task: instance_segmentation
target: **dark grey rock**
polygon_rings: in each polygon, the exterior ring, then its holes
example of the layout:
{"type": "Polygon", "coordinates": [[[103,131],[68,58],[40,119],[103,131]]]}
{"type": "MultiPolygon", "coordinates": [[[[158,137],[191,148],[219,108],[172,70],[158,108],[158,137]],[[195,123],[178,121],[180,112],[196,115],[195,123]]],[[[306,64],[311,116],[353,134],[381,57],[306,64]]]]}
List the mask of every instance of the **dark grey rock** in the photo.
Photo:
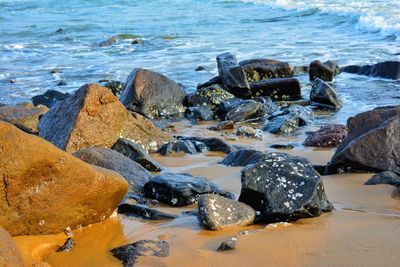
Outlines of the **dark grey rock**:
{"type": "Polygon", "coordinates": [[[124,88],[125,84],[124,82],[112,80],[102,80],[98,82],[103,86],[111,90],[111,91],[116,97],[120,97],[121,94],[124,88]]]}
{"type": "Polygon", "coordinates": [[[155,209],[150,208],[138,205],[135,205],[124,203],[120,205],[119,204],[117,212],[120,214],[126,214],[124,215],[139,217],[148,220],[167,220],[174,219],[178,217],[177,215],[170,214],[159,211],[155,209]]]}
{"type": "Polygon", "coordinates": [[[55,90],[48,90],[43,94],[32,97],[32,103],[36,106],[41,104],[47,106],[49,109],[59,101],[61,101],[71,96],[71,95],[67,93],[63,93],[55,90]]]}
{"type": "Polygon", "coordinates": [[[98,147],[90,147],[74,152],[73,155],[82,160],[90,164],[116,171],[124,177],[128,181],[129,185],[129,189],[128,194],[136,194],[143,195],[144,184],[149,181],[152,176],[153,175],[140,165],[134,161],[115,151],[110,149],[98,147]]]}
{"type": "Polygon", "coordinates": [[[232,152],[225,157],[221,163],[222,164],[229,166],[245,166],[251,164],[253,164],[259,162],[264,156],[265,158],[265,154],[260,151],[251,149],[241,149],[236,151],[232,152]]]}
{"type": "Polygon", "coordinates": [[[231,227],[240,226],[246,226],[251,224],[254,222],[256,215],[254,210],[249,206],[243,203],[233,200],[214,194],[204,194],[199,197],[198,202],[198,218],[201,223],[205,227],[210,230],[219,230],[231,227]]]}
{"type": "Polygon", "coordinates": [[[167,257],[169,254],[169,245],[167,241],[140,240],[139,241],[112,249],[111,251],[112,255],[122,261],[124,267],[130,267],[134,266],[137,261],[139,257],[148,256],[167,257]]]}
{"type": "Polygon", "coordinates": [[[275,79],[263,80],[250,83],[251,93],[253,97],[263,96],[267,96],[276,101],[287,100],[299,100],[301,97],[301,91],[300,82],[295,78],[273,78],[275,79]]]}
{"type": "Polygon", "coordinates": [[[400,106],[395,107],[384,107],[361,113],[348,119],[347,125],[349,132],[347,136],[342,142],[327,166],[327,173],[334,173],[344,171],[348,171],[352,172],[359,171],[375,172],[390,171],[400,174],[400,106]]]}
{"type": "Polygon", "coordinates": [[[271,59],[251,59],[249,60],[241,61],[239,64],[242,66],[246,74],[247,80],[251,82],[262,80],[265,80],[273,78],[287,78],[292,76],[293,72],[292,68],[288,63],[275,60],[271,59]]]}
{"type": "Polygon", "coordinates": [[[67,85],[67,82],[64,80],[60,80],[57,84],[57,86],[63,86],[67,85]]]}
{"type": "Polygon", "coordinates": [[[335,62],[329,61],[322,63],[318,60],[317,60],[310,63],[309,72],[309,77],[310,81],[313,81],[317,78],[328,82],[333,81],[333,78],[340,72],[340,68],[339,67],[335,62]]]}
{"type": "Polygon", "coordinates": [[[338,109],[342,107],[343,105],[342,101],[335,91],[334,88],[327,83],[322,80],[318,78],[315,80],[310,93],[310,97],[311,105],[318,106],[316,107],[329,108],[338,109]]]}
{"type": "Polygon", "coordinates": [[[161,174],[153,177],[150,181],[145,184],[145,191],[146,197],[156,199],[163,203],[173,206],[185,206],[190,205],[196,202],[199,195],[203,194],[212,193],[218,194],[229,198],[233,198],[232,194],[221,189],[220,187],[203,177],[197,177],[187,174],[161,173],[161,174]]]}
{"type": "Polygon", "coordinates": [[[225,120],[227,113],[233,109],[238,107],[240,104],[244,102],[245,101],[241,99],[234,97],[236,98],[229,99],[224,101],[220,103],[216,109],[216,114],[221,120],[225,120]]]}
{"type": "Polygon", "coordinates": [[[289,134],[295,131],[298,127],[306,125],[309,120],[311,119],[312,115],[311,111],[304,107],[296,105],[293,105],[280,111],[275,112],[272,116],[267,117],[264,123],[263,130],[268,131],[272,133],[282,133],[289,134]]]}
{"type": "Polygon", "coordinates": [[[195,141],[204,143],[207,147],[209,151],[219,151],[228,154],[237,149],[221,139],[210,137],[212,138],[192,137],[177,137],[178,139],[183,140],[188,140],[194,142],[196,142],[195,141]]]}
{"type": "Polygon", "coordinates": [[[56,251],[57,252],[67,252],[71,250],[72,250],[72,249],[75,245],[74,239],[72,238],[68,238],[63,245],[64,246],[59,247],[56,251]]]}
{"type": "Polygon", "coordinates": [[[236,123],[237,122],[245,121],[251,119],[257,119],[257,118],[261,119],[266,113],[261,103],[251,100],[248,100],[244,101],[238,106],[232,109],[227,113],[226,118],[227,120],[231,120],[236,123]]]}
{"type": "Polygon", "coordinates": [[[342,72],[352,73],[369,76],[375,77],[379,77],[396,80],[400,78],[400,61],[384,61],[386,62],[376,63],[378,64],[359,66],[353,65],[342,68],[342,72]]]}
{"type": "Polygon", "coordinates": [[[190,107],[185,110],[185,116],[190,120],[192,120],[196,122],[199,121],[208,121],[213,120],[215,119],[215,115],[213,111],[207,106],[193,106],[195,107],[190,107]]]}
{"type": "Polygon", "coordinates": [[[222,82],[228,91],[237,97],[242,98],[251,98],[251,95],[249,83],[247,82],[246,75],[243,68],[238,65],[236,58],[233,54],[229,53],[224,53],[217,56],[217,62],[219,74],[219,77],[221,77],[222,82]]]}
{"type": "Polygon", "coordinates": [[[178,141],[173,141],[163,145],[159,150],[159,153],[164,156],[167,156],[172,153],[177,153],[181,152],[189,154],[195,154],[198,152],[195,146],[192,141],[188,140],[176,140],[178,141]]]}
{"type": "Polygon", "coordinates": [[[236,247],[237,243],[237,239],[233,237],[233,238],[230,239],[226,241],[223,241],[217,249],[218,252],[228,251],[230,250],[234,250],[236,247]]]}
{"type": "Polygon", "coordinates": [[[386,171],[376,174],[365,183],[365,185],[372,185],[383,184],[387,184],[399,187],[400,185],[400,175],[393,172],[387,171],[386,171]]]}
{"type": "Polygon", "coordinates": [[[125,83],[125,86],[121,94],[120,100],[124,105],[124,106],[130,110],[144,115],[150,118],[154,118],[162,116],[173,115],[179,114],[184,112],[183,104],[186,94],[180,85],[161,74],[145,69],[134,69],[128,77],[125,83]]]}
{"type": "Polygon", "coordinates": [[[310,163],[304,158],[293,156],[283,153],[269,153],[257,163],[243,167],[241,180],[242,186],[239,201],[248,204],[260,213],[260,221],[267,223],[283,221],[294,221],[301,218],[320,216],[323,212],[331,211],[333,207],[326,197],[323,184],[319,174],[315,171],[310,163]]]}
{"type": "Polygon", "coordinates": [[[204,71],[208,69],[204,66],[199,66],[194,70],[197,71],[204,71]]]}
{"type": "Polygon", "coordinates": [[[154,160],[145,152],[141,146],[127,139],[123,138],[119,138],[117,142],[113,145],[112,149],[118,152],[132,160],[138,163],[143,167],[149,171],[152,172],[158,172],[162,170],[163,168],[159,163],[154,160]]]}
{"type": "Polygon", "coordinates": [[[197,85],[197,89],[203,88],[204,87],[208,87],[213,85],[217,85],[221,87],[222,81],[220,77],[219,76],[215,76],[217,77],[214,77],[208,81],[207,81],[203,83],[201,83],[197,85]]]}
{"type": "Polygon", "coordinates": [[[278,149],[284,149],[289,150],[294,148],[294,145],[290,144],[274,144],[270,145],[271,148],[278,149]]]}

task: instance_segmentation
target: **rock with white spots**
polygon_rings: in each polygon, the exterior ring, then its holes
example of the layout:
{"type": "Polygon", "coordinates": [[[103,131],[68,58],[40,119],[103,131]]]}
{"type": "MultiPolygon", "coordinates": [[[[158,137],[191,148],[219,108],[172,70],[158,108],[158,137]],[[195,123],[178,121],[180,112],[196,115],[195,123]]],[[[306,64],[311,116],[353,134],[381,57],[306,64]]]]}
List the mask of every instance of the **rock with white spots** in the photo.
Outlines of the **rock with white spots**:
{"type": "Polygon", "coordinates": [[[240,226],[244,226],[252,224],[255,220],[256,214],[253,208],[243,203],[233,200],[214,194],[206,194],[200,196],[198,202],[198,219],[207,229],[212,230],[219,230],[231,227],[240,226]]]}
{"type": "Polygon", "coordinates": [[[203,177],[195,177],[189,174],[162,173],[153,177],[150,181],[145,184],[144,188],[146,197],[151,198],[172,206],[184,206],[194,204],[200,195],[209,193],[218,194],[233,199],[233,195],[230,193],[222,189],[217,185],[203,177]]]}
{"type": "Polygon", "coordinates": [[[254,208],[260,215],[260,221],[267,223],[283,221],[294,221],[301,218],[320,216],[322,213],[331,211],[334,208],[325,195],[324,188],[321,178],[309,162],[305,158],[289,155],[285,153],[269,153],[257,163],[246,167],[242,171],[241,181],[242,185],[241,194],[238,200],[247,204],[254,208]]]}

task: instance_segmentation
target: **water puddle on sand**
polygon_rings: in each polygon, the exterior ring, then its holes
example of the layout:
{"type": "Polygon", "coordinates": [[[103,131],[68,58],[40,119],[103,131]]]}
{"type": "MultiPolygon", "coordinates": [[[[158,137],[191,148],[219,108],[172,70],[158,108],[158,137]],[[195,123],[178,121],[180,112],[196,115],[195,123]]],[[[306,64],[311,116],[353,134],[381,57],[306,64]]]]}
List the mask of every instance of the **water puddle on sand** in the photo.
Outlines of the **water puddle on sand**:
{"type": "MultiPolygon", "coordinates": [[[[93,266],[121,266],[120,262],[112,256],[109,250],[118,246],[144,239],[159,240],[167,240],[170,246],[170,255],[165,258],[146,256],[140,258],[135,266],[250,266],[329,266],[400,266],[400,260],[397,256],[400,243],[400,200],[390,197],[394,187],[387,185],[364,186],[364,182],[373,174],[337,174],[323,177],[326,193],[330,201],[336,206],[336,210],[316,218],[303,219],[291,224],[257,225],[236,228],[220,231],[208,231],[203,229],[194,215],[183,215],[182,212],[197,210],[196,205],[180,208],[174,208],[163,205],[152,206],[162,211],[182,215],[174,220],[153,222],[117,215],[105,221],[73,232],[76,245],[70,252],[60,253],[55,251],[67,238],[65,234],[41,236],[23,236],[14,238],[22,254],[27,266],[93,266]],[[235,251],[215,252],[221,243],[243,231],[248,231],[247,235],[240,235],[235,251]]],[[[240,193],[240,175],[241,167],[229,167],[218,164],[225,155],[218,152],[208,152],[204,154],[167,156],[152,155],[155,160],[172,171],[181,172],[204,176],[230,191],[238,197],[240,193]]],[[[268,147],[274,143],[302,142],[304,134],[293,137],[268,135],[262,140],[243,138],[230,143],[248,147],[252,147],[262,151],[278,151],[268,147]]],[[[285,152],[306,157],[314,164],[327,164],[334,152],[330,149],[312,149],[299,146],[285,152]]],[[[209,123],[191,127],[185,122],[175,123],[177,135],[187,135],[207,137],[221,137],[219,132],[205,130],[209,123]]]]}

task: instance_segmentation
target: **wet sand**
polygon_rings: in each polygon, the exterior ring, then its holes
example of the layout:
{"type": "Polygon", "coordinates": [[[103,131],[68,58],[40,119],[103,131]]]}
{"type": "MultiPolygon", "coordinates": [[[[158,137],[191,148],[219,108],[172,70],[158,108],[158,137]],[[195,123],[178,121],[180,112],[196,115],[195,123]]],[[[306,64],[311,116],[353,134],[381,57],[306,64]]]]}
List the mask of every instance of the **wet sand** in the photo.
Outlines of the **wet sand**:
{"type": "MultiPolygon", "coordinates": [[[[73,232],[76,245],[70,252],[58,253],[54,251],[65,242],[66,235],[18,237],[14,238],[27,266],[80,266],[121,266],[121,263],[108,252],[111,248],[144,239],[167,240],[170,246],[170,256],[166,258],[141,257],[136,266],[328,266],[400,266],[398,251],[400,244],[400,200],[390,197],[394,187],[387,185],[364,186],[364,182],[373,174],[342,174],[323,177],[326,194],[337,210],[317,218],[304,219],[291,224],[256,225],[219,231],[204,230],[194,216],[184,215],[172,221],[163,221],[151,222],[118,214],[105,221],[73,232]],[[236,251],[215,252],[221,242],[237,234],[242,231],[248,231],[247,235],[240,235],[236,251]]],[[[184,172],[207,177],[238,196],[240,192],[240,175],[241,167],[229,167],[217,164],[225,155],[216,151],[195,155],[177,155],[166,157],[156,155],[152,156],[171,171],[184,172]]],[[[262,151],[278,151],[269,147],[270,144],[301,143],[304,139],[304,134],[292,137],[267,135],[263,141],[247,138],[241,138],[233,144],[256,148],[262,151]]],[[[305,148],[299,146],[292,150],[281,150],[287,153],[304,156],[314,164],[326,164],[333,154],[333,150],[305,148]]],[[[219,132],[213,132],[205,129],[209,124],[188,128],[188,123],[175,123],[177,127],[176,135],[211,136],[221,137],[219,132]]],[[[162,211],[179,214],[184,211],[196,209],[196,205],[182,208],[173,208],[165,206],[156,206],[162,211]]]]}

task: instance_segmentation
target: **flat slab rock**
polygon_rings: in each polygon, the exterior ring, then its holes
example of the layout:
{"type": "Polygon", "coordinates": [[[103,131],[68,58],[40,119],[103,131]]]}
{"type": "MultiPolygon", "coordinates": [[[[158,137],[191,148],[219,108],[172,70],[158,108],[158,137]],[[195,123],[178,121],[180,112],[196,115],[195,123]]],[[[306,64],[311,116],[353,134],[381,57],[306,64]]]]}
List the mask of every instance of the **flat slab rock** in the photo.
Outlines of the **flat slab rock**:
{"type": "Polygon", "coordinates": [[[269,153],[257,163],[248,166],[243,169],[241,179],[242,187],[239,201],[248,204],[260,213],[259,221],[267,223],[286,221],[294,221],[301,218],[320,216],[323,212],[331,211],[333,207],[326,197],[323,184],[320,176],[313,168],[311,164],[304,158],[293,156],[283,153],[269,153]]]}
{"type": "Polygon", "coordinates": [[[134,266],[137,261],[140,257],[146,256],[167,257],[169,254],[169,245],[167,241],[140,240],[136,242],[115,248],[111,250],[111,253],[122,262],[124,267],[130,267],[134,266]]]}
{"type": "Polygon", "coordinates": [[[365,185],[369,185],[386,184],[392,185],[398,187],[400,187],[400,175],[393,172],[388,171],[384,171],[386,172],[383,172],[376,174],[365,183],[365,185]]]}
{"type": "Polygon", "coordinates": [[[243,203],[233,200],[214,194],[206,194],[200,196],[198,202],[198,219],[207,229],[212,230],[219,230],[231,227],[240,226],[244,226],[252,224],[256,218],[256,214],[253,208],[243,203]]]}
{"type": "Polygon", "coordinates": [[[117,212],[120,214],[124,214],[128,216],[133,216],[142,218],[148,220],[168,220],[177,218],[178,216],[171,214],[165,213],[161,211],[154,209],[138,205],[128,204],[129,203],[124,203],[120,205],[119,204],[117,212]]]}
{"type": "Polygon", "coordinates": [[[222,189],[217,185],[203,177],[197,177],[187,174],[163,173],[153,177],[150,181],[146,183],[144,188],[146,197],[158,200],[163,203],[173,206],[186,206],[195,203],[201,194],[213,193],[221,195],[232,199],[234,195],[222,189]]]}

